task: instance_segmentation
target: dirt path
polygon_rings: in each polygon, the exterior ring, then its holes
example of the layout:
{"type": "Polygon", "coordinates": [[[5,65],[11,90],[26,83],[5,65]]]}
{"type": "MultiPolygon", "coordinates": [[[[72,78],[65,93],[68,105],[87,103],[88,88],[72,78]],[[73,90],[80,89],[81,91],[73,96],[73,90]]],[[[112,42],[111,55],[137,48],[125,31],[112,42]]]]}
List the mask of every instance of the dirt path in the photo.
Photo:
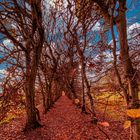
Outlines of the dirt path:
{"type": "MultiPolygon", "coordinates": [[[[91,119],[90,120],[90,115],[87,115],[81,114],[80,110],[74,105],[73,105],[72,101],[67,98],[66,96],[62,96],[56,103],[52,109],[46,115],[42,116],[42,122],[44,125],[44,127],[37,129],[26,134],[22,133],[21,130],[23,128],[24,124],[24,120],[16,120],[9,124],[7,124],[2,127],[0,127],[0,140],[108,140],[105,136],[97,127],[90,123],[91,119]]],[[[127,139],[126,135],[122,134],[124,135],[118,137],[119,131],[118,133],[116,127],[116,132],[114,133],[109,129],[111,128],[103,128],[106,132],[111,134],[110,137],[112,137],[112,140],[119,140],[123,139],[123,140],[127,140],[127,139]]]]}
{"type": "Polygon", "coordinates": [[[57,102],[55,106],[46,117],[47,124],[49,124],[45,127],[47,127],[51,137],[50,139],[53,140],[91,140],[99,138],[97,137],[99,136],[95,136],[94,131],[93,125],[90,124],[90,119],[91,118],[87,119],[87,115],[82,115],[80,111],[81,110],[78,110],[66,96],[62,96],[60,100],[57,102]]]}

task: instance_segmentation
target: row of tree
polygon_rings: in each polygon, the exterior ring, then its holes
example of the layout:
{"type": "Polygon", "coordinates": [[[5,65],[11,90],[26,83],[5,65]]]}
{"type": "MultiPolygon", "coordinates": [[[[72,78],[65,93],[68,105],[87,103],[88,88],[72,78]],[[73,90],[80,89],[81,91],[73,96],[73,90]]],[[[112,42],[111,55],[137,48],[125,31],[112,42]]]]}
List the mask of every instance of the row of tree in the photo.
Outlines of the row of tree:
{"type": "MultiPolygon", "coordinates": [[[[86,113],[86,104],[85,95],[89,98],[93,121],[95,124],[97,121],[93,96],[91,90],[91,82],[95,83],[106,74],[107,71],[111,70],[115,71],[115,73],[127,104],[128,109],[140,109],[138,93],[138,71],[131,61],[135,58],[130,57],[127,37],[126,6],[126,0],[79,0],[75,1],[69,0],[58,0],[51,4],[44,0],[6,0],[4,1],[0,1],[0,28],[1,40],[9,39],[10,43],[6,44],[1,42],[0,57],[0,63],[7,65],[6,75],[3,79],[1,86],[3,90],[3,93],[1,97],[2,105],[2,111],[8,109],[10,103],[13,104],[15,95],[20,98],[18,103],[21,102],[20,94],[21,96],[25,92],[26,100],[25,104],[27,115],[25,130],[27,130],[41,126],[38,119],[38,111],[36,107],[36,96],[41,97],[44,108],[44,112],[47,112],[54,103],[60,96],[63,90],[70,98],[74,99],[79,98],[82,104],[82,111],[86,113]],[[115,36],[114,27],[116,27],[118,32],[119,46],[117,45],[115,36]],[[112,36],[113,44],[111,45],[108,44],[108,37],[112,36]],[[108,58],[106,54],[108,52],[112,53],[113,58],[108,58]],[[119,57],[117,53],[119,48],[119,57]],[[121,69],[122,72],[118,71],[121,69]]],[[[138,140],[140,137],[140,122],[139,118],[134,120],[130,118],[132,126],[132,136],[134,140],[138,140]]]]}

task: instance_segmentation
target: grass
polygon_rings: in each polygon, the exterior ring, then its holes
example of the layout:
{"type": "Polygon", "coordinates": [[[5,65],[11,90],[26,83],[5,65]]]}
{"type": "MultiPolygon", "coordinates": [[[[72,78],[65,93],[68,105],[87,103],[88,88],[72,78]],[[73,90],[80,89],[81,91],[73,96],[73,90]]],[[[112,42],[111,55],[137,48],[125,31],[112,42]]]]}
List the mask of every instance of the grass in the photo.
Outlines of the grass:
{"type": "Polygon", "coordinates": [[[103,92],[97,95],[94,95],[95,105],[96,111],[99,112],[97,111],[102,112],[100,113],[104,115],[103,116],[104,118],[109,117],[111,117],[114,121],[118,121],[124,119],[125,117],[126,105],[125,101],[121,95],[119,93],[115,92],[103,92]]]}
{"type": "Polygon", "coordinates": [[[0,125],[2,125],[10,122],[16,118],[17,116],[14,114],[8,114],[8,116],[0,121],[0,125]]]}
{"type": "Polygon", "coordinates": [[[17,118],[24,114],[25,113],[25,109],[21,107],[16,107],[18,108],[11,108],[7,113],[6,111],[4,115],[6,116],[1,120],[0,121],[0,125],[2,125],[10,122],[16,118],[17,118]]]}

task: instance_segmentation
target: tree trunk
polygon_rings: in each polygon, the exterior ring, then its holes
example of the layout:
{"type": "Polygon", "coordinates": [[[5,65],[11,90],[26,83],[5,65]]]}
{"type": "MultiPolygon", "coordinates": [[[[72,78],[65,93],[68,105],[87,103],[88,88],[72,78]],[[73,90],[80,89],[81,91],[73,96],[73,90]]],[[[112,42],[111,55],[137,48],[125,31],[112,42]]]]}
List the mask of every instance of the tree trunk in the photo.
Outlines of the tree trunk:
{"type": "Polygon", "coordinates": [[[46,96],[46,91],[44,91],[43,81],[42,83],[41,79],[40,74],[38,74],[39,81],[41,88],[42,99],[43,103],[43,107],[44,111],[43,112],[44,114],[47,113],[47,104],[46,101],[47,103],[46,96]]]}
{"type": "Polygon", "coordinates": [[[38,121],[37,116],[36,110],[35,103],[34,97],[35,99],[35,79],[36,75],[35,74],[31,74],[31,75],[26,77],[25,91],[26,97],[26,108],[27,116],[25,128],[24,130],[26,131],[28,130],[37,128],[41,126],[39,122],[38,123],[39,119],[38,121]]]}
{"type": "Polygon", "coordinates": [[[82,107],[82,111],[83,113],[87,113],[86,109],[86,105],[84,104],[86,104],[85,97],[85,91],[84,78],[84,73],[85,65],[83,60],[82,62],[82,67],[81,68],[83,69],[81,69],[82,83],[82,100],[83,100],[82,104],[83,102],[82,107]]]}
{"type": "Polygon", "coordinates": [[[97,124],[98,120],[97,119],[94,105],[94,101],[92,96],[90,92],[90,87],[87,76],[86,77],[85,65],[83,68],[83,74],[84,78],[87,91],[86,93],[87,93],[90,103],[92,112],[92,122],[95,124],[97,124]]]}
{"type": "MultiPolygon", "coordinates": [[[[117,18],[116,24],[118,32],[120,45],[120,58],[123,65],[125,77],[127,79],[128,87],[128,93],[130,98],[132,98],[129,102],[128,108],[135,109],[136,109],[140,108],[138,94],[138,90],[137,77],[137,73],[134,69],[132,65],[131,58],[130,60],[129,53],[129,49],[127,39],[127,33],[126,28],[127,30],[126,23],[126,10],[125,6],[123,2],[121,3],[120,1],[118,20],[117,18]]],[[[135,123],[132,123],[132,135],[133,133],[132,139],[135,140],[140,140],[140,119],[135,120],[135,123]]]]}
{"type": "Polygon", "coordinates": [[[52,106],[52,101],[53,103],[52,98],[52,82],[51,80],[48,86],[48,99],[47,97],[48,101],[47,100],[48,103],[48,108],[50,109],[52,106]]]}
{"type": "Polygon", "coordinates": [[[70,89],[73,95],[74,99],[78,98],[77,97],[77,96],[74,85],[74,79],[73,77],[70,83],[70,89]]]}
{"type": "Polygon", "coordinates": [[[27,44],[27,49],[28,47],[26,54],[25,52],[26,60],[26,81],[25,86],[26,102],[27,119],[26,121],[25,130],[26,131],[32,129],[34,129],[38,127],[43,126],[39,123],[39,119],[38,121],[37,116],[38,118],[35,105],[35,82],[37,74],[38,66],[40,62],[40,60],[43,44],[43,39],[44,35],[43,37],[44,30],[42,28],[42,32],[40,34],[40,39],[37,46],[33,46],[36,48],[33,51],[32,57],[31,55],[30,46],[31,48],[30,44],[31,46],[31,39],[27,44]]]}

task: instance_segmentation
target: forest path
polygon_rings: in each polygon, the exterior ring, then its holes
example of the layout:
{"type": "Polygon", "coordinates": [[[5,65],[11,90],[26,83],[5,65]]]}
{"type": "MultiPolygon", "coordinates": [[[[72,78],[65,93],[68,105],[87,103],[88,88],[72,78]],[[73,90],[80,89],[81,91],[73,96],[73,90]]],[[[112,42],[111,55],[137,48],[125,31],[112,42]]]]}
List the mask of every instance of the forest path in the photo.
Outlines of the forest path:
{"type": "Polygon", "coordinates": [[[67,96],[61,96],[61,97],[56,103],[54,106],[46,116],[45,122],[42,124],[45,124],[47,131],[48,132],[50,137],[49,140],[93,140],[98,139],[98,138],[97,134],[95,137],[95,131],[97,131],[90,122],[91,121],[90,117],[88,118],[87,119],[88,115],[82,114],[81,113],[81,112],[72,102],[67,96]]]}
{"type": "MultiPolygon", "coordinates": [[[[95,124],[94,126],[91,122],[91,116],[89,115],[82,114],[80,109],[77,108],[68,97],[64,96],[61,96],[52,109],[45,115],[41,114],[41,119],[44,126],[41,128],[36,129],[29,132],[25,134],[21,131],[24,126],[25,122],[25,117],[19,118],[21,119],[16,119],[10,123],[6,124],[2,127],[0,127],[0,140],[107,140],[106,136],[100,131],[99,130],[95,124]]],[[[118,129],[118,128],[117,124],[114,128],[114,123],[112,128],[112,126],[106,127],[101,128],[112,137],[111,140],[122,140],[124,138],[127,140],[126,133],[121,135],[122,129],[118,129]],[[112,131],[116,133],[112,134],[112,131]]]]}

